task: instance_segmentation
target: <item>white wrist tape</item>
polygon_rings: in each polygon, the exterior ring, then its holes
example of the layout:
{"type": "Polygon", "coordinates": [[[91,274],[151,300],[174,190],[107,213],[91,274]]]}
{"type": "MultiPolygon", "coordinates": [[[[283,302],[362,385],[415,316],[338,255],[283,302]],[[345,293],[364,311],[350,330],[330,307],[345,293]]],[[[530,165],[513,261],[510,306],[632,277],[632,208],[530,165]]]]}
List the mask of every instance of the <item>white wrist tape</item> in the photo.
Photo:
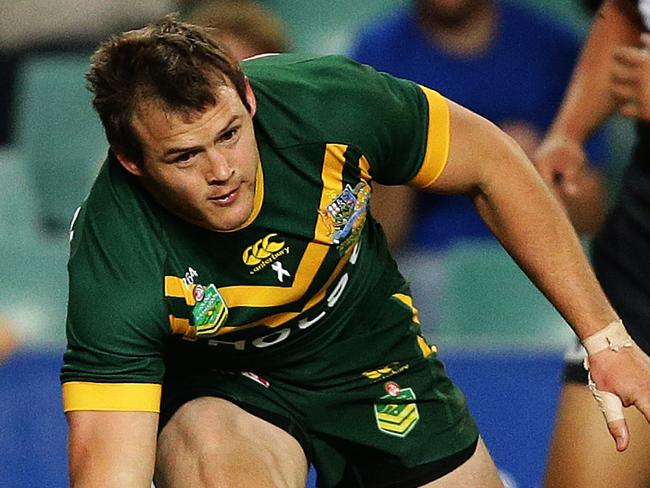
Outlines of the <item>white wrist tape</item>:
{"type": "MultiPolygon", "coordinates": [[[[583,344],[588,354],[584,361],[584,368],[589,371],[589,355],[593,355],[606,349],[616,352],[623,348],[632,347],[634,343],[632,339],[627,332],[620,318],[581,342],[583,344]]],[[[616,395],[609,392],[598,390],[589,372],[588,378],[588,385],[600,409],[608,423],[617,420],[624,419],[623,406],[620,398],[616,395]]]]}
{"type": "Polygon", "coordinates": [[[590,336],[582,341],[583,345],[587,351],[588,355],[593,355],[603,350],[608,349],[616,351],[626,347],[631,347],[634,343],[632,339],[627,332],[622,322],[622,320],[618,319],[599,331],[590,336]]]}

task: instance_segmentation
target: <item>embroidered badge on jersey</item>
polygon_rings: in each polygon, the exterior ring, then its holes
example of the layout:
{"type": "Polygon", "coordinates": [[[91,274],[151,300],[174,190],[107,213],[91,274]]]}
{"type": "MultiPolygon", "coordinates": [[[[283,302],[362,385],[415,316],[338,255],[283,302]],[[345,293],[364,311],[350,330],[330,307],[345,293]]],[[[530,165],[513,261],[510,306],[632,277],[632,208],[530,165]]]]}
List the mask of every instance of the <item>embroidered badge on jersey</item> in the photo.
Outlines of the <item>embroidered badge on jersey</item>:
{"type": "Polygon", "coordinates": [[[379,402],[374,404],[374,411],[378,429],[384,433],[400,437],[405,437],[412,430],[419,420],[419,412],[415,402],[416,396],[411,388],[400,388],[398,384],[392,381],[385,384],[388,394],[380,398],[379,402]]]}
{"type": "Polygon", "coordinates": [[[357,242],[365,221],[370,197],[370,186],[365,182],[360,182],[353,189],[350,185],[346,185],[345,189],[331,200],[325,209],[319,209],[319,213],[328,229],[328,235],[332,236],[332,243],[336,245],[340,254],[344,254],[351,246],[357,242]]]}
{"type": "Polygon", "coordinates": [[[228,310],[222,297],[213,283],[206,288],[201,285],[197,285],[194,289],[194,296],[196,303],[192,309],[192,316],[194,324],[194,329],[197,337],[206,337],[214,335],[225,322],[228,316],[228,310]]]}

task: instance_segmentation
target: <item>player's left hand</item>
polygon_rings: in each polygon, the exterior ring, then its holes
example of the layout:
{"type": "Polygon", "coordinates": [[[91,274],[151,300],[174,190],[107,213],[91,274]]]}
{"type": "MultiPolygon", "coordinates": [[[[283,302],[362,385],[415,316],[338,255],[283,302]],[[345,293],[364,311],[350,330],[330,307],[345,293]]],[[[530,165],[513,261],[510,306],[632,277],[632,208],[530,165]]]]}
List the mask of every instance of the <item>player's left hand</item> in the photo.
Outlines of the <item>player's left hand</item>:
{"type": "MultiPolygon", "coordinates": [[[[617,396],[625,407],[634,405],[645,417],[650,424],[650,359],[635,343],[631,347],[622,348],[617,351],[606,349],[589,356],[590,373],[598,392],[603,393],[611,393],[617,396]]],[[[626,449],[629,443],[629,432],[620,406],[620,414],[617,414],[616,403],[608,405],[604,412],[606,417],[608,429],[615,441],[617,450],[622,451],[626,449]]],[[[616,400],[610,397],[604,399],[607,401],[616,400]]]]}
{"type": "Polygon", "coordinates": [[[613,55],[613,64],[611,76],[611,92],[620,103],[618,111],[622,116],[650,121],[650,36],[647,32],[641,35],[641,47],[628,46],[617,49],[613,55]]]}

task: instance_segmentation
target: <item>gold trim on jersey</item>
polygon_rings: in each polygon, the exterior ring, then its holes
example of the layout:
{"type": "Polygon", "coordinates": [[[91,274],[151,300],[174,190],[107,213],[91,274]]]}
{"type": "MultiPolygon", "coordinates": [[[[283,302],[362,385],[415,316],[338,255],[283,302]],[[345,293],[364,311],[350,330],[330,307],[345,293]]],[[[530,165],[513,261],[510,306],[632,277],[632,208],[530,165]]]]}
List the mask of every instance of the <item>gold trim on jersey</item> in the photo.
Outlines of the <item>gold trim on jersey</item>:
{"type": "Polygon", "coordinates": [[[102,411],[118,411],[159,412],[162,387],[160,384],[138,383],[102,383],[74,381],[63,383],[62,388],[64,411],[85,411],[89,410],[102,411]]]}
{"type": "Polygon", "coordinates": [[[434,352],[437,352],[437,348],[435,345],[431,345],[420,335],[418,335],[417,338],[418,345],[423,353],[423,357],[426,357],[430,355],[434,352]]]}
{"type": "MultiPolygon", "coordinates": [[[[419,313],[417,309],[413,304],[413,299],[409,295],[401,293],[396,293],[391,296],[406,306],[411,310],[413,323],[420,325],[419,313]]],[[[417,342],[425,358],[426,357],[437,351],[437,347],[433,345],[428,344],[426,340],[419,334],[417,337],[417,342]]]]}
{"type": "Polygon", "coordinates": [[[181,277],[165,275],[164,280],[164,293],[166,297],[184,298],[186,304],[193,307],[196,303],[194,295],[195,284],[186,284],[181,277]]]}
{"type": "Polygon", "coordinates": [[[408,183],[418,188],[426,188],[432,185],[440,175],[444,169],[447,162],[449,149],[450,131],[450,120],[449,107],[445,98],[438,93],[424,86],[420,86],[428,102],[429,109],[426,151],[422,165],[416,176],[408,183]]]}
{"type": "Polygon", "coordinates": [[[419,313],[417,309],[413,304],[413,299],[408,295],[400,293],[396,293],[391,296],[396,299],[405,305],[411,310],[412,314],[412,320],[419,325],[420,324],[419,313]]]}
{"type": "Polygon", "coordinates": [[[179,334],[188,337],[192,338],[196,336],[196,329],[191,326],[189,319],[176,317],[171,314],[168,317],[171,330],[175,334],[179,334]]]}
{"type": "MultiPolygon", "coordinates": [[[[299,300],[306,292],[324,261],[331,246],[331,242],[326,224],[321,218],[317,218],[312,239],[307,246],[296,271],[292,287],[249,285],[241,285],[222,287],[218,289],[224,301],[229,308],[238,307],[269,307],[285,305],[299,300]]],[[[346,152],[349,146],[340,144],[327,144],[321,173],[322,187],[319,208],[324,208],[331,201],[331,195],[340,193],[343,189],[343,171],[346,152]]],[[[299,312],[287,312],[278,314],[247,324],[221,328],[218,335],[230,332],[243,330],[257,326],[277,327],[300,315],[321,301],[325,296],[327,289],[336,278],[351,256],[353,247],[342,256],[327,282],[305,305],[299,312]]],[[[187,285],[179,276],[165,276],[165,296],[184,299],[189,306],[196,304],[193,292],[195,285],[187,285]]],[[[176,333],[193,337],[189,320],[169,315],[170,328],[176,333]]],[[[370,182],[370,164],[366,157],[361,157],[359,161],[361,176],[364,181],[370,182]]]]}
{"type": "Polygon", "coordinates": [[[365,156],[361,156],[359,160],[359,167],[361,175],[362,180],[369,184],[372,180],[372,177],[370,173],[370,162],[365,156]]]}
{"type": "Polygon", "coordinates": [[[288,312],[276,314],[254,322],[238,326],[224,327],[220,330],[218,335],[230,332],[245,330],[258,326],[266,326],[270,328],[276,328],[286,323],[312,308],[323,300],[328,289],[338,276],[344,266],[348,261],[355,248],[350,248],[346,253],[339,261],[335,269],[328,280],[318,292],[312,296],[308,302],[303,307],[300,312],[288,312]]]}
{"type": "Polygon", "coordinates": [[[222,232],[234,232],[243,229],[252,223],[257,217],[261,209],[264,198],[264,177],[261,162],[257,166],[253,206],[251,213],[244,223],[237,228],[225,231],[219,231],[222,232]]]}

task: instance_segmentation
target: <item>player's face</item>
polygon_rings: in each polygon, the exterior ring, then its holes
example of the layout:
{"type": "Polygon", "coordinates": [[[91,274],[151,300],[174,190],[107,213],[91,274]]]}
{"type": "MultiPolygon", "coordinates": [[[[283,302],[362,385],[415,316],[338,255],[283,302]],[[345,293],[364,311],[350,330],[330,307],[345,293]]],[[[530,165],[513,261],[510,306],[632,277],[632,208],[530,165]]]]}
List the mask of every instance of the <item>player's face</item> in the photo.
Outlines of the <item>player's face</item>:
{"type": "Polygon", "coordinates": [[[485,3],[485,0],[418,0],[426,14],[436,20],[448,23],[455,23],[460,22],[467,17],[476,9],[478,5],[485,3]]]}
{"type": "Polygon", "coordinates": [[[255,101],[251,88],[247,86],[247,100],[251,108],[251,114],[247,110],[236,90],[230,86],[221,86],[216,89],[217,103],[201,113],[185,114],[165,111],[161,104],[154,101],[142,102],[136,110],[132,123],[143,150],[143,160],[141,164],[130,162],[118,155],[118,159],[127,170],[139,177],[145,187],[161,205],[189,223],[214,231],[230,231],[236,229],[246,222],[252,212],[255,193],[256,172],[260,161],[252,120],[255,109],[255,101]]]}

